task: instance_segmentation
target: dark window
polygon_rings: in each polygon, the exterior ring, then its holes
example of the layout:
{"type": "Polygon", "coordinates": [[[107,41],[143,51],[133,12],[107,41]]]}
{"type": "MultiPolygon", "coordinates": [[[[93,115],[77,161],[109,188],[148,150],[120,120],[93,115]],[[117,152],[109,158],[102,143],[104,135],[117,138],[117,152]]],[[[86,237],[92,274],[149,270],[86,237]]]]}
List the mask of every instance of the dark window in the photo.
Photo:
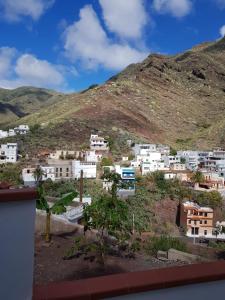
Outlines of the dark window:
{"type": "Polygon", "coordinates": [[[205,219],[204,224],[207,224],[207,220],[206,221],[205,219]]]}

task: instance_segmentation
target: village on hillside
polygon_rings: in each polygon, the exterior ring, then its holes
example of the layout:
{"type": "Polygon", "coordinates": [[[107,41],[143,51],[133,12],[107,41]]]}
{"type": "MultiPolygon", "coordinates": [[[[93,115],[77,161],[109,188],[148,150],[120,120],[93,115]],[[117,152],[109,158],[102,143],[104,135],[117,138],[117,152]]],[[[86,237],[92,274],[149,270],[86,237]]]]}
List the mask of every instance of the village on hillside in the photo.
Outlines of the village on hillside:
{"type": "MultiPolygon", "coordinates": [[[[191,238],[200,238],[225,240],[225,212],[224,208],[225,186],[225,150],[215,149],[208,151],[200,151],[190,150],[176,151],[167,145],[157,144],[135,144],[130,140],[126,140],[131,153],[127,157],[121,153],[120,161],[115,161],[111,155],[109,142],[105,138],[91,133],[89,141],[89,150],[82,151],[59,149],[52,152],[43,151],[35,158],[25,160],[18,175],[20,180],[19,187],[35,187],[37,183],[37,171],[39,170],[41,181],[47,185],[56,184],[57,188],[73,181],[77,182],[77,188],[81,189],[80,185],[88,182],[97,182],[99,188],[109,193],[112,188],[113,183],[105,174],[119,174],[120,182],[116,191],[119,198],[134,201],[141,201],[140,195],[136,193],[141,181],[147,191],[150,180],[154,177],[156,182],[160,180],[170,185],[177,184],[177,188],[182,186],[185,191],[184,196],[179,199],[179,204],[176,212],[181,218],[172,225],[183,229],[183,234],[191,238]],[[224,213],[213,213],[219,209],[224,213]]],[[[63,221],[74,224],[79,224],[83,219],[83,207],[91,204],[94,199],[86,190],[75,198],[66,208],[66,212],[54,214],[54,218],[63,221]]],[[[15,185],[7,179],[7,174],[4,178],[4,166],[15,165],[19,163],[21,159],[17,143],[0,144],[0,160],[1,168],[0,187],[13,189],[15,185]]],[[[29,126],[22,125],[13,129],[14,134],[29,134],[29,126]]],[[[54,197],[49,196],[48,203],[54,204],[54,197]]],[[[2,137],[7,133],[1,132],[2,137]]],[[[8,135],[12,134],[10,129],[8,135]]]]}

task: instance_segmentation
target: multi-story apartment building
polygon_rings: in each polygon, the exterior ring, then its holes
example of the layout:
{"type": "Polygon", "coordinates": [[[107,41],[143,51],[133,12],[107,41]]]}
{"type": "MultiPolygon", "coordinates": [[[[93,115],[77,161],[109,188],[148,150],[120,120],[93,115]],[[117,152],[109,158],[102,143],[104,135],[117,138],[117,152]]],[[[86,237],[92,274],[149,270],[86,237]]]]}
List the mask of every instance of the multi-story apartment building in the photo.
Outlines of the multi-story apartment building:
{"type": "Polygon", "coordinates": [[[197,204],[193,202],[188,201],[183,203],[182,203],[180,207],[180,226],[182,226],[187,229],[186,230],[186,235],[190,237],[203,237],[212,238],[214,237],[213,232],[213,218],[214,216],[213,209],[208,207],[202,207],[197,204]]]}
{"type": "Polygon", "coordinates": [[[97,135],[93,135],[93,133],[90,138],[90,149],[92,150],[103,151],[107,151],[109,150],[109,146],[107,141],[104,138],[97,135]]]}
{"type": "Polygon", "coordinates": [[[186,168],[192,171],[196,171],[198,168],[200,162],[199,157],[199,152],[197,151],[187,150],[185,151],[178,151],[177,154],[178,157],[185,159],[186,168]]]}
{"type": "Polygon", "coordinates": [[[134,152],[135,156],[140,155],[146,155],[152,152],[156,152],[157,151],[156,146],[156,144],[135,144],[135,146],[133,148],[133,154],[134,152]]]}
{"type": "Polygon", "coordinates": [[[6,143],[8,144],[4,144],[0,145],[0,164],[3,163],[16,163],[18,155],[18,148],[17,143],[6,143]]]}
{"type": "Polygon", "coordinates": [[[181,158],[178,156],[169,155],[165,155],[163,158],[164,162],[166,167],[169,167],[175,164],[180,163],[181,158]]]}

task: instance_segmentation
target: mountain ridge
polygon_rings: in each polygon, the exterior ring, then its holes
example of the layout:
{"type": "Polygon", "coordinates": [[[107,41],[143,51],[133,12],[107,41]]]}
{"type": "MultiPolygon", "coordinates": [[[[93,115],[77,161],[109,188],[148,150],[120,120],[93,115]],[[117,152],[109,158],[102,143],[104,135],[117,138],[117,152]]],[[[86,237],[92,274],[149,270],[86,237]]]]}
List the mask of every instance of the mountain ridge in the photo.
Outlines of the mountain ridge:
{"type": "MultiPolygon", "coordinates": [[[[96,86],[81,93],[75,93],[67,95],[63,95],[53,103],[42,108],[31,114],[18,119],[14,124],[22,123],[34,124],[38,123],[43,125],[43,131],[53,147],[64,145],[79,146],[87,144],[90,132],[98,132],[111,137],[118,141],[130,138],[143,141],[166,143],[178,149],[182,148],[193,147],[205,149],[213,147],[225,147],[225,37],[219,41],[201,44],[177,55],[169,56],[158,54],[151,54],[141,63],[133,64],[101,85],[96,86]],[[59,142],[56,146],[54,138],[59,142]]],[[[39,141],[43,147],[48,146],[45,140],[40,138],[39,141]]]]}

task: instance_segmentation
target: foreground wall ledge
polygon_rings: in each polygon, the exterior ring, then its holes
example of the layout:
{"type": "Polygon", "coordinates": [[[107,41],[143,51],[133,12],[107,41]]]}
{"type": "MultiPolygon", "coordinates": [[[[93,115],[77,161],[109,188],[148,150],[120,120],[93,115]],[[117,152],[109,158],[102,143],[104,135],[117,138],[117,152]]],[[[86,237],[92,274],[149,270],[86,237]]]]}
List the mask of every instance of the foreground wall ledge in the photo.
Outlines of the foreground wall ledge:
{"type": "Polygon", "coordinates": [[[224,280],[225,278],[225,261],[218,261],[216,262],[206,263],[159,269],[154,269],[147,271],[135,272],[118,274],[68,282],[55,282],[47,285],[34,287],[33,300],[64,300],[71,299],[75,300],[98,299],[135,293],[145,292],[153,290],[161,289],[185,285],[201,283],[213,281],[224,280]]]}
{"type": "Polygon", "coordinates": [[[12,189],[0,190],[0,203],[3,202],[21,201],[30,200],[36,200],[38,196],[36,189],[32,188],[23,188],[21,189],[12,189]]]}

